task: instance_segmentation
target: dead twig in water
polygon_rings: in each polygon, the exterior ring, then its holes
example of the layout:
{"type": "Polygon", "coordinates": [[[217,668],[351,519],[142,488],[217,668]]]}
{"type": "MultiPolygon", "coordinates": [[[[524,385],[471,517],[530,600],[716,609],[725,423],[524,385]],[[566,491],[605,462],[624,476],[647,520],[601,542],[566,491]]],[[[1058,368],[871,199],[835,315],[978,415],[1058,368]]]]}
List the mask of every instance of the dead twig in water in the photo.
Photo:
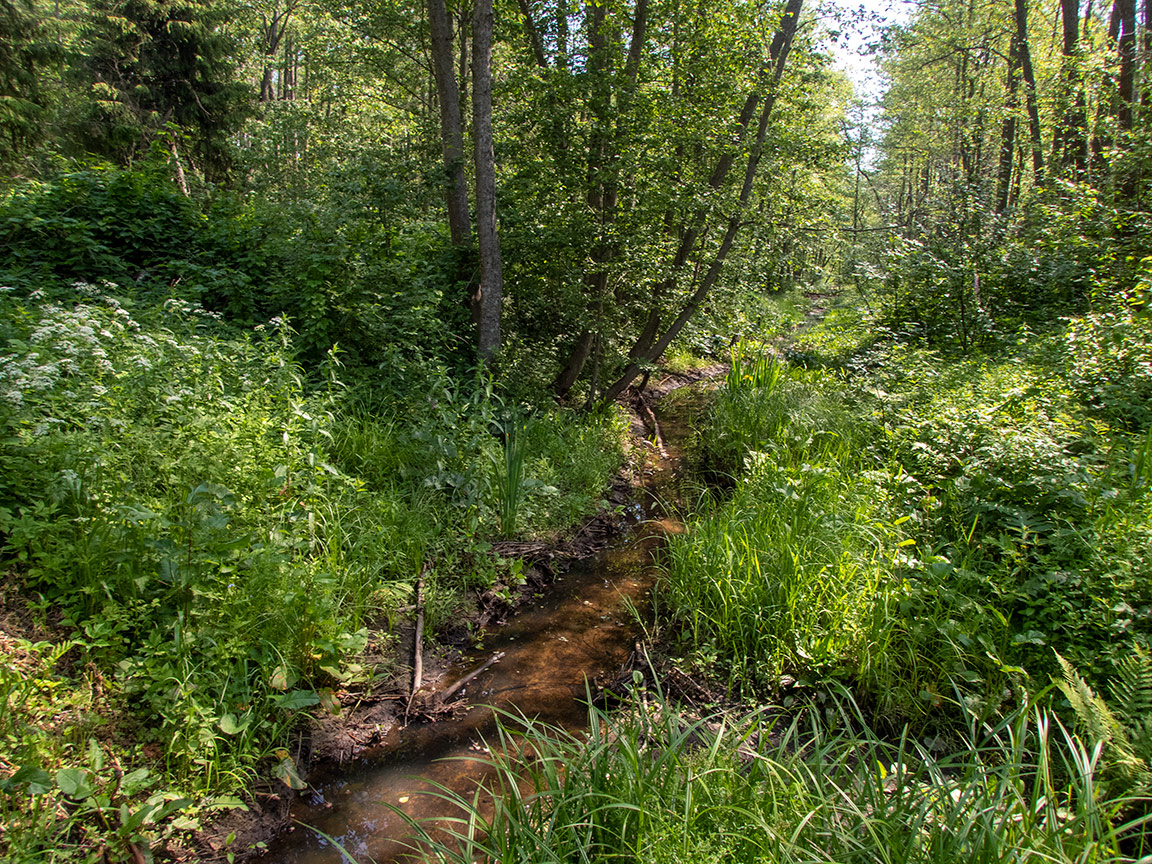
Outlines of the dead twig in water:
{"type": "Polygon", "coordinates": [[[458,691],[497,662],[505,655],[503,651],[497,653],[479,667],[466,675],[442,692],[439,697],[440,701],[446,703],[458,691]]]}
{"type": "Polygon", "coordinates": [[[650,431],[655,441],[659,455],[663,459],[667,459],[668,455],[660,429],[659,424],[652,410],[644,398],[643,393],[637,392],[635,399],[637,410],[644,424],[650,431]]]}

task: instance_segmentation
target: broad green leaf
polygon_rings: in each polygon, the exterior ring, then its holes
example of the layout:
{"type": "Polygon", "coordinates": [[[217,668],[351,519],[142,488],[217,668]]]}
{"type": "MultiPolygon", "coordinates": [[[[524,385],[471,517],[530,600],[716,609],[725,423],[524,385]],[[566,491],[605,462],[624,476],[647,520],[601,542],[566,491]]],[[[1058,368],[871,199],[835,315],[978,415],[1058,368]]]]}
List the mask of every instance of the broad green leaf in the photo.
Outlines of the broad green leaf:
{"type": "Polygon", "coordinates": [[[320,703],[327,712],[335,716],[339,716],[341,712],[341,703],[331,688],[323,688],[317,691],[320,703]]]}
{"type": "Polygon", "coordinates": [[[219,796],[210,800],[204,806],[210,809],[238,809],[247,812],[248,809],[241,799],[235,796],[219,796]]]}
{"type": "Polygon", "coordinates": [[[28,793],[34,795],[42,795],[52,790],[52,777],[44,770],[36,766],[23,766],[10,777],[0,782],[0,791],[8,792],[13,790],[21,784],[27,784],[28,793]]]}
{"type": "Polygon", "coordinates": [[[141,790],[148,787],[155,781],[149,778],[149,771],[146,767],[131,772],[123,777],[121,781],[121,791],[126,795],[132,795],[141,790]]]}
{"type": "Polygon", "coordinates": [[[60,769],[56,774],[56,783],[63,793],[68,796],[79,800],[91,797],[95,794],[95,790],[90,773],[84,769],[76,768],[60,769]]]}
{"type": "Polygon", "coordinates": [[[289,670],[286,664],[282,663],[275,668],[269,682],[269,686],[274,689],[284,691],[288,689],[289,683],[289,670]]]}
{"type": "Polygon", "coordinates": [[[283,709],[293,711],[298,710],[318,704],[320,699],[316,692],[311,690],[294,690],[289,693],[279,696],[274,697],[277,706],[283,709]]]}
{"type": "Polygon", "coordinates": [[[249,715],[239,722],[233,713],[227,713],[222,716],[218,722],[218,726],[223,733],[230,736],[238,734],[246,730],[251,723],[252,717],[249,715]]]}
{"type": "Polygon", "coordinates": [[[292,789],[297,790],[307,788],[307,784],[299,775],[294,762],[290,756],[284,756],[277,764],[273,771],[275,777],[280,780],[292,789]]]}

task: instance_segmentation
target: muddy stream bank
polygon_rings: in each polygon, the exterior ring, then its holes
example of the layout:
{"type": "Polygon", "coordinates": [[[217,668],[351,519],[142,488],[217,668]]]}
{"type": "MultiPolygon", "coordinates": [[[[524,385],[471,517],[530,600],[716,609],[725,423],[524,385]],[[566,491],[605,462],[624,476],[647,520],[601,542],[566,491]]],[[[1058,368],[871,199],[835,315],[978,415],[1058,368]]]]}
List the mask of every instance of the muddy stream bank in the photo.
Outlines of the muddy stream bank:
{"type": "MultiPolygon", "coordinates": [[[[663,438],[661,448],[633,435],[633,460],[641,481],[627,510],[630,527],[608,548],[574,564],[548,588],[520,607],[507,623],[487,636],[482,650],[469,653],[445,677],[454,681],[503,654],[464,687],[465,707],[446,719],[395,726],[383,736],[383,743],[343,766],[320,766],[309,779],[311,788],[294,803],[291,818],[331,837],[358,862],[403,861],[412,848],[404,843],[412,831],[397,809],[412,819],[425,820],[459,815],[450,805],[430,793],[442,787],[469,797],[486,778],[485,743],[496,740],[495,708],[518,713],[574,731],[587,724],[586,693],[598,684],[614,681],[631,656],[641,628],[630,608],[647,617],[655,576],[652,552],[682,527],[665,513],[661,502],[674,497],[675,479],[692,415],[704,398],[705,382],[655,408],[663,438]]],[[[335,864],[349,860],[339,849],[308,828],[298,827],[274,840],[260,861],[281,864],[335,864]]],[[[678,382],[665,381],[661,390],[674,389],[678,382]]]]}

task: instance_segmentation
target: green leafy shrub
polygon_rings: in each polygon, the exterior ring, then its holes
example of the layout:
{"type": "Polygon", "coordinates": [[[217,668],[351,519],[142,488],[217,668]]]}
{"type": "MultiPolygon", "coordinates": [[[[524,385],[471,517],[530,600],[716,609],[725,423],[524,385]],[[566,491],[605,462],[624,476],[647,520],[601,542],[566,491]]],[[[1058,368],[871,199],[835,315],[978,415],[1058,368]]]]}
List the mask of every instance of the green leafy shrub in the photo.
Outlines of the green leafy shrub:
{"type": "Polygon", "coordinates": [[[85,303],[29,306],[8,292],[3,298],[9,352],[0,359],[0,416],[4,469],[0,486],[0,521],[5,555],[48,606],[60,609],[90,657],[118,671],[125,695],[139,702],[168,751],[172,774],[218,789],[246,785],[263,752],[301,709],[317,703],[316,687],[343,674],[341,664],[379,586],[413,564],[393,554],[369,557],[353,526],[340,523],[333,515],[367,510],[383,530],[390,514],[412,511],[405,495],[389,490],[374,494],[332,465],[328,453],[336,392],[307,393],[287,346],[286,331],[264,331],[244,339],[216,338],[214,318],[177,301],[140,316],[99,288],[78,286],[85,303]]]}
{"type": "Polygon", "coordinates": [[[1072,321],[1067,329],[1066,342],[1068,354],[1067,366],[1069,382],[1081,400],[1096,414],[1131,430],[1143,430],[1152,425],[1152,361],[1152,319],[1147,312],[1129,310],[1117,312],[1099,312],[1072,321]]]}
{"type": "MultiPolygon", "coordinates": [[[[70,303],[10,290],[0,292],[0,329],[6,345],[0,357],[0,554],[44,609],[54,610],[96,667],[116,675],[118,693],[135,707],[164,751],[169,776],[195,790],[244,789],[267,763],[302,710],[331,705],[325,689],[369,679],[376,672],[354,662],[369,637],[365,625],[386,629],[386,613],[408,602],[417,574],[428,569],[429,628],[451,617],[465,589],[495,572],[487,541],[499,527],[488,458],[501,450],[493,429],[511,413],[484,376],[460,384],[432,366],[418,373],[433,389],[418,399],[399,398],[396,392],[343,387],[337,355],[330,354],[318,382],[307,382],[293,355],[291,331],[279,320],[244,334],[194,304],[173,299],[156,308],[119,299],[115,286],[78,283],[70,303]]],[[[583,417],[531,417],[525,427],[519,531],[550,532],[594,510],[620,455],[619,424],[609,416],[583,417]]],[[[281,780],[292,781],[291,765],[276,757],[281,780]]]]}
{"type": "Polygon", "coordinates": [[[298,356],[316,365],[337,342],[359,362],[379,363],[384,346],[399,344],[426,354],[447,353],[454,341],[438,315],[445,293],[454,290],[453,264],[445,258],[447,244],[438,225],[425,221],[400,222],[398,211],[407,205],[403,191],[380,181],[381,167],[354,181],[337,171],[327,192],[306,201],[242,200],[219,191],[202,201],[185,196],[170,180],[166,154],[130,170],[95,164],[45,181],[17,184],[0,196],[0,248],[4,248],[0,282],[22,296],[34,290],[65,302],[74,300],[73,283],[115,282],[119,297],[149,304],[175,298],[220,314],[224,320],[245,328],[285,317],[299,329],[293,345],[298,356]]]}
{"type": "Polygon", "coordinates": [[[68,297],[72,283],[110,279],[129,291],[161,298],[174,295],[194,300],[213,293],[229,295],[251,284],[261,262],[252,258],[253,250],[241,257],[226,254],[218,240],[220,232],[192,199],[182,195],[171,181],[164,164],[148,164],[131,171],[96,164],[43,182],[29,182],[12,187],[0,199],[0,246],[6,251],[0,270],[0,284],[17,288],[22,293],[37,290],[68,297]]]}

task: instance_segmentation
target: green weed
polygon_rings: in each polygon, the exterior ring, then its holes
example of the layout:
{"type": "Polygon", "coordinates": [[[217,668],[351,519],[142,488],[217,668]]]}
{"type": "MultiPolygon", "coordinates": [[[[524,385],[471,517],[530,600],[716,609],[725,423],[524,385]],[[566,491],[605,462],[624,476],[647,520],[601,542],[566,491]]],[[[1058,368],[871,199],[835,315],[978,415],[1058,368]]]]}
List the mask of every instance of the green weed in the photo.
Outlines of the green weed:
{"type": "Polygon", "coordinates": [[[527,428],[523,425],[514,424],[505,429],[502,458],[496,458],[493,463],[495,471],[494,483],[498,523],[501,536],[510,537],[515,533],[525,491],[525,464],[527,428]]]}
{"type": "MultiPolygon", "coordinates": [[[[194,305],[173,301],[158,309],[133,305],[112,286],[76,285],[71,303],[0,292],[0,332],[8,346],[0,359],[0,533],[4,567],[60,621],[83,661],[103,673],[117,704],[139,718],[139,743],[150,746],[167,787],[180,787],[191,800],[249,789],[262,774],[297,783],[284,744],[302,712],[334,708],[332,688],[368,683],[378,671],[359,662],[367,640],[387,646],[395,608],[409,604],[416,574],[427,572],[428,628],[453,618],[469,588],[494,578],[489,541],[511,516],[497,513],[487,468],[501,446],[490,430],[510,414],[487,376],[457,382],[435,367],[422,370],[425,402],[342,382],[339,358],[331,353],[318,381],[309,381],[293,358],[291,331],[283,323],[240,333],[194,305]]],[[[518,437],[522,470],[515,530],[550,533],[594,510],[619,458],[619,423],[609,415],[582,418],[531,419],[518,437]]]]}

